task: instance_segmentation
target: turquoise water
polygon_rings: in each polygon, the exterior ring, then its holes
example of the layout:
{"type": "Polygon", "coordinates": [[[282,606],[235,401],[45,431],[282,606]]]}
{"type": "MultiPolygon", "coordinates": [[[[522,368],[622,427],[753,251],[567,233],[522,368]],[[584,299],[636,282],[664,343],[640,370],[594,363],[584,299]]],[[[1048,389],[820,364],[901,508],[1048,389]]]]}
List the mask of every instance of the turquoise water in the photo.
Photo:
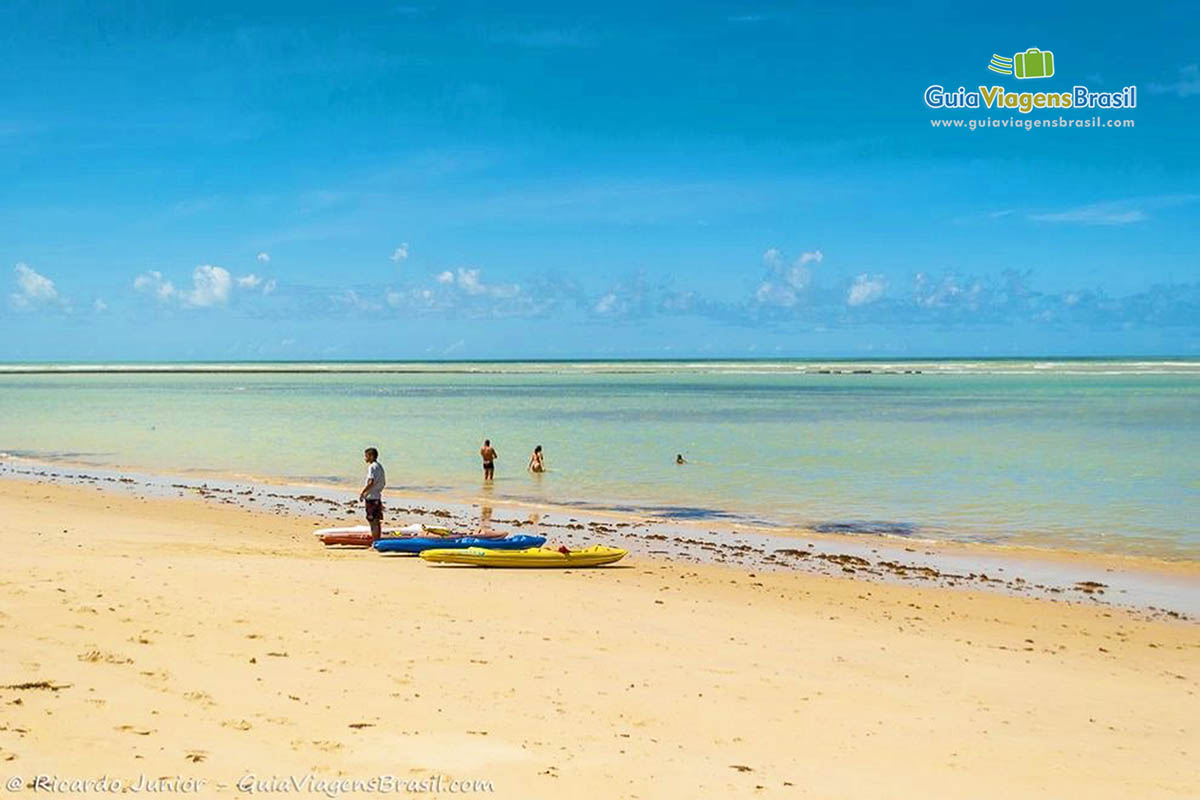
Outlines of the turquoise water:
{"type": "Polygon", "coordinates": [[[485,496],[640,509],[702,519],[724,513],[782,525],[856,525],[867,520],[922,536],[1021,543],[1200,558],[1200,363],[1135,361],[841,363],[786,362],[371,365],[165,365],[128,373],[118,368],[0,367],[0,450],[21,455],[176,472],[196,470],[297,480],[360,482],[362,447],[377,445],[393,488],[466,497],[484,496],[477,450],[487,436],[500,452],[496,484],[485,496]],[[544,445],[549,473],[535,477],[524,470],[534,444],[544,445]]]}

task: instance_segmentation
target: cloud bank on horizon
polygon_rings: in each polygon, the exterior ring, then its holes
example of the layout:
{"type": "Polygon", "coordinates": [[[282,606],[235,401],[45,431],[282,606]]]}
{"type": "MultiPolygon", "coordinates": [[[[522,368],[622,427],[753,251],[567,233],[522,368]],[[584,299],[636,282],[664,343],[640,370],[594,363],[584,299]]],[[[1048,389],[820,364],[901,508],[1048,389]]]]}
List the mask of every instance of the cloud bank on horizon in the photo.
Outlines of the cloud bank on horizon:
{"type": "Polygon", "coordinates": [[[1200,152],[1186,133],[1200,128],[1195,52],[1153,6],[1119,32],[1079,31],[1069,7],[1041,15],[1037,24],[965,18],[944,29],[933,6],[856,17],[853,28],[836,24],[837,14],[767,4],[747,14],[704,3],[651,9],[619,4],[585,18],[566,10],[373,6],[331,25],[327,10],[302,6],[286,15],[266,6],[212,17],[186,4],[136,14],[90,8],[70,17],[27,6],[0,9],[12,37],[12,78],[0,124],[0,168],[11,191],[0,197],[0,297],[1,359],[550,357],[820,355],[1190,354],[1200,352],[1200,152]],[[977,86],[991,52],[1019,52],[1027,41],[1052,43],[1059,75],[1099,86],[1145,85],[1132,130],[933,130],[920,93],[930,83],[977,86]],[[913,56],[880,75],[873,56],[901,45],[913,56]]]}

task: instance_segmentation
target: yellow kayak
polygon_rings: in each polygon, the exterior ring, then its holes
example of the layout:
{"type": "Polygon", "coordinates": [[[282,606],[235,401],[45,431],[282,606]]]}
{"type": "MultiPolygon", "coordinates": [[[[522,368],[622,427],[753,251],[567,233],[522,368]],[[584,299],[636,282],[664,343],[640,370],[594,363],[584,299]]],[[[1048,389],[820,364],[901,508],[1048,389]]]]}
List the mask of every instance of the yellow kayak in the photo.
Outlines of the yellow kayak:
{"type": "Polygon", "coordinates": [[[475,565],[489,567],[524,568],[566,568],[598,566],[613,563],[624,557],[628,551],[622,549],[598,545],[566,552],[544,547],[505,551],[474,547],[462,549],[432,549],[421,552],[419,557],[431,562],[475,565]]]}

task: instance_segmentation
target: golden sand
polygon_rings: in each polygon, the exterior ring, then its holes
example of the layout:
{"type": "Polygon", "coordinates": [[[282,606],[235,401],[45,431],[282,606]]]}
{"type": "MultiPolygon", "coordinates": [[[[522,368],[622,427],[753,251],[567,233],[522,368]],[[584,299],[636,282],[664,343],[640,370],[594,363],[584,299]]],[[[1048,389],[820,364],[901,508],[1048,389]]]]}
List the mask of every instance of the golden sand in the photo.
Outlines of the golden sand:
{"type": "Polygon", "coordinates": [[[893,585],[788,572],[760,573],[630,558],[614,569],[554,572],[497,571],[431,566],[417,559],[324,549],[311,537],[312,520],[209,507],[193,500],[140,500],[94,489],[0,482],[0,535],[5,547],[0,616],[0,779],[119,780],[196,779],[203,795],[245,796],[247,775],[262,782],[373,778],[487,780],[501,798],[767,796],[830,798],[1125,798],[1196,797],[1200,792],[1200,625],[1145,619],[1136,613],[955,589],[893,585]]]}

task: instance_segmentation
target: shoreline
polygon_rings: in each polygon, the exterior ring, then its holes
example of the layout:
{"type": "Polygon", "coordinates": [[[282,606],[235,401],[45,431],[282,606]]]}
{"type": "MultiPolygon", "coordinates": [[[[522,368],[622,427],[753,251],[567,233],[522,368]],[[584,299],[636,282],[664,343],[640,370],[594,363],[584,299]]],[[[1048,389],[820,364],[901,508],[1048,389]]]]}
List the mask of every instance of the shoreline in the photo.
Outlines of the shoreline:
{"type": "MultiPolygon", "coordinates": [[[[387,492],[428,504],[478,505],[488,503],[525,508],[541,512],[642,520],[663,524],[733,530],[844,540],[878,539],[921,546],[979,548],[984,552],[998,551],[1060,557],[1139,562],[1148,568],[1177,564],[1186,569],[1200,566],[1200,553],[1131,552],[1114,547],[1084,546],[1076,548],[1041,543],[1046,535],[1015,534],[1004,540],[990,536],[920,535],[926,531],[942,530],[941,526],[867,519],[834,520],[807,525],[755,517],[737,510],[686,506],[610,504],[599,501],[554,502],[520,494],[495,494],[494,486],[483,485],[476,491],[431,484],[389,485],[387,492]],[[912,533],[898,532],[911,527],[912,533]]],[[[314,489],[329,493],[352,494],[360,487],[356,481],[326,476],[293,476],[256,474],[204,468],[193,468],[171,471],[131,464],[114,464],[75,458],[85,453],[32,454],[25,450],[0,451],[0,471],[6,463],[29,465],[35,468],[138,475],[142,479],[180,478],[184,480],[234,483],[246,486],[267,486],[314,489]]]]}
{"type": "MultiPolygon", "coordinates": [[[[385,498],[389,522],[450,523],[457,530],[471,531],[479,524],[481,506],[491,503],[493,527],[513,533],[531,533],[530,524],[547,536],[575,547],[589,542],[620,546],[635,554],[664,561],[735,566],[744,570],[786,571],[855,577],[870,582],[917,583],[956,588],[974,588],[1014,595],[1134,608],[1173,619],[1200,619],[1200,561],[1044,548],[1013,544],[961,542],[875,534],[830,533],[718,520],[679,520],[634,513],[491,498],[417,494],[390,488],[385,498]]],[[[57,461],[42,461],[10,456],[0,459],[0,479],[88,486],[159,499],[189,498],[305,520],[318,519],[312,526],[362,523],[362,513],[349,486],[273,481],[209,474],[163,474],[57,461]]]]}

